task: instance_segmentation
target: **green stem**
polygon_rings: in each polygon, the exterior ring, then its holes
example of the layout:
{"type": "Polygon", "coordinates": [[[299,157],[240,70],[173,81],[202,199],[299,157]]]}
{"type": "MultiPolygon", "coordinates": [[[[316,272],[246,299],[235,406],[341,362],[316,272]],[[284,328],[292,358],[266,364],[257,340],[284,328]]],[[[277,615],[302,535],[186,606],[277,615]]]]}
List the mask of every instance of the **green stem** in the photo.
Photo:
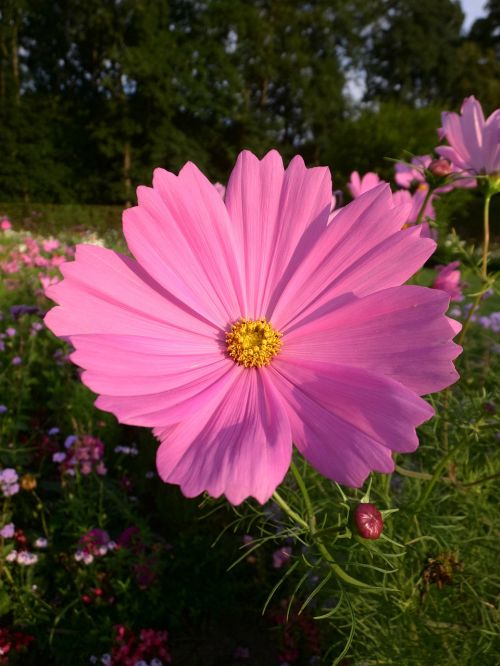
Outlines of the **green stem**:
{"type": "Polygon", "coordinates": [[[352,577],[339,566],[318,535],[315,530],[316,522],[313,506],[310,497],[303,479],[294,463],[292,461],[291,469],[303,498],[305,504],[308,517],[308,523],[292,509],[275,490],[273,497],[283,510],[296,522],[309,532],[319,551],[327,562],[334,574],[341,580],[348,584],[359,588],[372,590],[379,589],[356,579],[352,577]]]}
{"type": "Polygon", "coordinates": [[[316,521],[314,512],[311,500],[305,484],[299,471],[294,462],[292,460],[291,465],[291,471],[302,494],[306,507],[307,517],[308,515],[309,528],[312,534],[314,534],[316,527],[316,521]]]}
{"type": "Polygon", "coordinates": [[[273,498],[282,509],[286,513],[298,524],[308,531],[309,531],[309,526],[307,522],[303,520],[301,516],[295,512],[281,496],[280,496],[276,490],[273,494],[273,498]]]}
{"type": "Polygon", "coordinates": [[[433,192],[433,190],[429,187],[425,197],[418,214],[415,225],[421,224],[425,209],[433,192]]]}
{"type": "Polygon", "coordinates": [[[484,234],[481,276],[484,282],[487,278],[487,274],[488,254],[490,237],[489,228],[489,210],[492,194],[489,190],[485,196],[483,216],[484,234]]]}
{"type": "MultiPolygon", "coordinates": [[[[485,195],[483,214],[483,221],[484,233],[482,259],[481,276],[483,283],[486,283],[488,278],[488,255],[490,238],[489,225],[489,210],[492,193],[491,191],[487,191],[485,195]]],[[[472,318],[480,304],[484,291],[477,294],[462,327],[462,331],[457,339],[457,344],[461,345],[464,339],[472,318]]]]}
{"type": "Polygon", "coordinates": [[[442,472],[453,455],[460,445],[459,443],[452,449],[442,458],[440,462],[436,467],[431,480],[428,485],[424,493],[418,502],[413,513],[417,513],[426,502],[435,486],[439,480],[442,472]]]}

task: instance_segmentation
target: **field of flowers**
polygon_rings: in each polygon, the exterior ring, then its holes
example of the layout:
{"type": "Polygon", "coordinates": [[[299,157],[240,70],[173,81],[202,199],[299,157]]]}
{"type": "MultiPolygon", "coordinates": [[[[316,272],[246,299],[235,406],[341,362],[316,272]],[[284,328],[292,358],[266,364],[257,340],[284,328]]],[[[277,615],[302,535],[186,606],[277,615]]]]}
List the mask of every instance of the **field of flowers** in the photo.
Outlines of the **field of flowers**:
{"type": "MultiPolygon", "coordinates": [[[[492,666],[500,662],[500,505],[498,487],[500,476],[498,378],[500,374],[500,300],[494,264],[488,268],[488,255],[495,256],[497,238],[484,236],[480,248],[464,242],[439,216],[440,203],[458,187],[483,190],[487,207],[497,183],[457,162],[457,156],[442,148],[440,156],[416,156],[395,165],[394,206],[403,205],[403,228],[439,242],[435,251],[409,283],[443,291],[451,298],[448,315],[463,325],[455,340],[464,350],[455,363],[461,379],[448,388],[427,398],[436,414],[418,428],[420,447],[413,453],[394,453],[395,471],[387,474],[375,473],[357,490],[324,477],[295,452],[290,472],[269,501],[229,502],[204,495],[194,499],[183,497],[177,485],[164,484],[154,464],[158,443],[149,430],[119,423],[113,415],[94,406],[95,394],[80,381],[82,369],[70,361],[74,350],[70,334],[56,337],[43,322],[62,280],[61,265],[74,260],[76,244],[127,252],[123,238],[69,227],[55,237],[46,234],[34,211],[29,221],[3,218],[0,223],[0,664],[41,665],[163,666],[170,663],[191,666],[279,666],[333,664],[368,666],[374,664],[492,666]]],[[[342,224],[343,198],[366,203],[380,184],[377,174],[353,174],[346,193],[334,192],[328,225],[342,224]]],[[[217,184],[218,196],[225,197],[225,188],[217,184]]]]}

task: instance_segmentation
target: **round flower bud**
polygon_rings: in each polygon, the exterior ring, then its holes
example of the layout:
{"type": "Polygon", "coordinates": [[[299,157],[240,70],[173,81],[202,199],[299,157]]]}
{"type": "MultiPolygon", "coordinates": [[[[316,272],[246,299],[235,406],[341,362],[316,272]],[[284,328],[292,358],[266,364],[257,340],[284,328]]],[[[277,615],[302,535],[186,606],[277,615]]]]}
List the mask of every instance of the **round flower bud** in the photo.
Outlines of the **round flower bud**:
{"type": "Polygon", "coordinates": [[[445,177],[451,174],[453,170],[450,162],[443,158],[438,158],[430,163],[429,168],[433,175],[437,177],[445,177]]]}
{"type": "Polygon", "coordinates": [[[375,540],[379,538],[383,530],[384,524],[383,519],[381,514],[374,504],[370,503],[360,503],[356,508],[354,512],[354,519],[357,530],[361,537],[368,539],[375,540]]]}

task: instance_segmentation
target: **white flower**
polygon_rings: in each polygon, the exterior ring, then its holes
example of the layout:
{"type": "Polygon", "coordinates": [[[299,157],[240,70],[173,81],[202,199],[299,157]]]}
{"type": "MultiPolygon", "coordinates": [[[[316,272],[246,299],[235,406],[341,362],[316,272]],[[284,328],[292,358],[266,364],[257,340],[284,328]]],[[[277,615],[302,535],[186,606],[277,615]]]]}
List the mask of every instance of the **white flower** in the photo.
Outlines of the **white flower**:
{"type": "Polygon", "coordinates": [[[43,538],[44,537],[40,537],[38,538],[37,538],[34,545],[35,545],[36,548],[43,549],[47,547],[48,543],[47,539],[43,538]]]}
{"type": "Polygon", "coordinates": [[[24,566],[30,566],[34,564],[38,561],[38,555],[31,553],[27,551],[20,551],[17,556],[17,563],[24,566]]]}
{"type": "Polygon", "coordinates": [[[82,558],[85,565],[89,565],[93,562],[94,558],[94,556],[90,553],[84,552],[83,554],[83,558],[82,558]]]}
{"type": "Polygon", "coordinates": [[[15,550],[13,550],[9,552],[9,553],[6,557],[6,561],[11,562],[15,561],[17,557],[17,551],[15,550]]]}

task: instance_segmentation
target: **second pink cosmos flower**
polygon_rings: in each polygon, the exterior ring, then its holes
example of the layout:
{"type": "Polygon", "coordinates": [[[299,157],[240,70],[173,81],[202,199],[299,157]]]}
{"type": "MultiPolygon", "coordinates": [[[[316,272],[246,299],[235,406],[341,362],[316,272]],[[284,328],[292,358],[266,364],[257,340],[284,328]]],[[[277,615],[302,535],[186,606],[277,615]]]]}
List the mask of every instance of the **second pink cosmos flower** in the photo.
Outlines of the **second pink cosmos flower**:
{"type": "Polygon", "coordinates": [[[328,223],[333,188],[328,168],[307,169],[297,156],[285,171],[280,155],[273,150],[261,161],[247,151],[240,154],[224,198],[193,164],[188,163],[177,176],[161,169],[155,170],[153,188],[138,188],[139,205],[124,212],[124,234],[135,259],[95,246],[79,245],[75,260],[61,267],[65,278],[46,293],[59,304],[47,314],[46,323],[56,335],[69,337],[76,350],[71,359],[84,369],[82,381],[100,396],[95,405],[116,415],[122,423],[153,427],[161,442],[156,459],[163,480],[178,484],[189,498],[204,491],[237,504],[251,495],[264,503],[283,479],[291,462],[292,442],[320,473],[345,485],[360,486],[371,471],[390,472],[394,467],[392,451],[409,452],[419,446],[415,428],[433,415],[433,410],[420,396],[446,387],[458,378],[452,362],[461,349],[451,341],[460,325],[445,316],[450,298],[442,292],[415,286],[400,286],[429,258],[436,244],[420,235],[420,228],[402,229],[409,207],[395,205],[388,185],[379,185],[340,210],[332,223],[328,223]]]}

